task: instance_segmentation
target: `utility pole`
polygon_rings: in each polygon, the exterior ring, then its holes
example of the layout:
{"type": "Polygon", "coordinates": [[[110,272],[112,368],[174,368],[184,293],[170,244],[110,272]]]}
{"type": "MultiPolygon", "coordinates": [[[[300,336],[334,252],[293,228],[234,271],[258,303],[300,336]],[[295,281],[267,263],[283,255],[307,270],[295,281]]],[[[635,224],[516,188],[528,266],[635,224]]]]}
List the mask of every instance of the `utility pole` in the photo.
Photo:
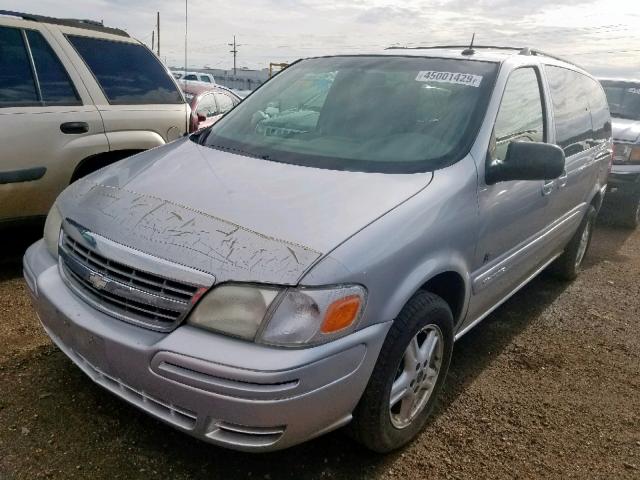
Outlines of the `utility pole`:
{"type": "Polygon", "coordinates": [[[155,28],[152,32],[152,43],[151,48],[152,52],[155,52],[155,28]]]}
{"type": "Polygon", "coordinates": [[[229,52],[233,54],[234,64],[233,70],[234,72],[234,76],[236,75],[237,67],[237,54],[238,52],[237,47],[241,46],[243,45],[238,45],[236,42],[236,37],[234,34],[234,38],[233,43],[227,44],[232,47],[234,49],[229,52]]]}
{"type": "Polygon", "coordinates": [[[160,14],[158,10],[157,15],[157,54],[159,58],[160,56],[160,14]]]}

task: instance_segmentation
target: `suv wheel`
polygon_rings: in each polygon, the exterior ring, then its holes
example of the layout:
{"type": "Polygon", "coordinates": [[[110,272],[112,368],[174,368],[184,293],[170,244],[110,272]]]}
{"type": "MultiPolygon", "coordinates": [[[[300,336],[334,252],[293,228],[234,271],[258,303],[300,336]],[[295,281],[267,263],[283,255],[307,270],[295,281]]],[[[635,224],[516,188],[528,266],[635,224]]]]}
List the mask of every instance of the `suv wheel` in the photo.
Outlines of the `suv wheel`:
{"type": "Polygon", "coordinates": [[[453,318],[451,310],[445,301],[432,293],[421,291],[411,298],[394,322],[387,336],[369,383],[355,412],[350,431],[356,439],[372,450],[383,453],[399,448],[415,437],[423,427],[430,414],[449,367],[453,345],[453,318]]]}
{"type": "Polygon", "coordinates": [[[578,275],[590,244],[597,214],[595,208],[590,205],[578,229],[567,246],[564,252],[551,266],[551,271],[558,277],[564,280],[574,280],[578,275]]]}

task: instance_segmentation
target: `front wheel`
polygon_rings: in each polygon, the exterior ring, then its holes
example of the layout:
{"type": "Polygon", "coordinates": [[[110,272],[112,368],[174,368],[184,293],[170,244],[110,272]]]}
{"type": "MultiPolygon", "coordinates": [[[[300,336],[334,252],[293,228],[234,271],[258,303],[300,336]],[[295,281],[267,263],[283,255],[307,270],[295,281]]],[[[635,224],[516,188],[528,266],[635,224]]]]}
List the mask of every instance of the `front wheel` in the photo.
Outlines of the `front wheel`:
{"type": "Polygon", "coordinates": [[[590,205],[578,229],[570,241],[562,255],[551,265],[550,270],[558,277],[564,280],[570,281],[576,279],[580,271],[589,246],[591,241],[597,213],[593,206],[590,205]]]}
{"type": "Polygon", "coordinates": [[[636,194],[630,196],[624,200],[624,204],[620,208],[620,217],[619,224],[625,228],[636,229],[640,224],[640,194],[636,194]]]}
{"type": "Polygon", "coordinates": [[[430,414],[449,367],[453,345],[453,318],[451,310],[443,299],[432,293],[421,291],[411,298],[394,322],[387,336],[369,383],[355,412],[351,430],[356,439],[372,450],[383,453],[399,448],[415,437],[423,427],[430,414]]]}

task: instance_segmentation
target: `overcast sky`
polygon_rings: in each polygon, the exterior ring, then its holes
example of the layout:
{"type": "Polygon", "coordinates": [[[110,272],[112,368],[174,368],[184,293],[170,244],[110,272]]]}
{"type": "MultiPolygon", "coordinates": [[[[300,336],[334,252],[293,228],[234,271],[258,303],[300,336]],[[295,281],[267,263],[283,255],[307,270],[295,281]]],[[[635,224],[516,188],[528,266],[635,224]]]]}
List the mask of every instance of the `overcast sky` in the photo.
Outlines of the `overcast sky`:
{"type": "MultiPolygon", "coordinates": [[[[371,52],[390,45],[425,45],[467,43],[475,31],[477,44],[530,46],[568,57],[597,74],[640,76],[640,0],[402,0],[188,0],[189,19],[188,50],[188,67],[228,68],[233,64],[228,45],[236,34],[239,46],[238,67],[265,68],[271,62],[285,62],[313,55],[356,52],[371,52]]],[[[161,15],[161,56],[169,66],[184,65],[185,3],[179,0],[86,0],[62,3],[58,0],[4,0],[2,8],[54,16],[104,20],[105,25],[123,28],[133,36],[150,45],[157,10],[161,15]]]]}

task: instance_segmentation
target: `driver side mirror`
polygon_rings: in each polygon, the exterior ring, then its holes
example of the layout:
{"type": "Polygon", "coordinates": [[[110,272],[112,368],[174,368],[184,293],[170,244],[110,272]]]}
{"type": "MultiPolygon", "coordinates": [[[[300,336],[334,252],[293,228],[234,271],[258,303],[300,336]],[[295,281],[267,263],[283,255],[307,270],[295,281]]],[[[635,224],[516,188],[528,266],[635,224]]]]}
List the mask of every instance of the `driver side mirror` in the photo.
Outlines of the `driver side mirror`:
{"type": "Polygon", "coordinates": [[[508,147],[505,160],[488,166],[486,177],[487,184],[493,184],[504,181],[519,180],[551,180],[559,177],[565,169],[565,154],[563,149],[555,145],[537,142],[511,142],[508,147]]]}
{"type": "Polygon", "coordinates": [[[200,113],[197,114],[197,119],[199,123],[207,120],[207,117],[204,115],[200,113]]]}

